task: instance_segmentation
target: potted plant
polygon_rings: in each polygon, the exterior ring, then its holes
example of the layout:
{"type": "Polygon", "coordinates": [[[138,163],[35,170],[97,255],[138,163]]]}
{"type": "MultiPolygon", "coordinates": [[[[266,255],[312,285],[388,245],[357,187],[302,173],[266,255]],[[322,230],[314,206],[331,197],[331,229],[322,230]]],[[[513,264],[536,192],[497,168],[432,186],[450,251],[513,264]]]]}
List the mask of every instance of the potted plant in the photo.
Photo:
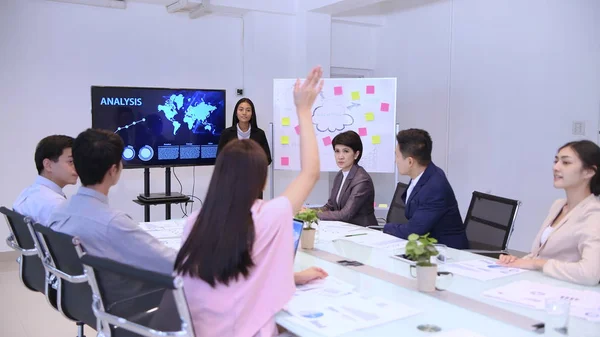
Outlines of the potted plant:
{"type": "Polygon", "coordinates": [[[315,234],[318,227],[318,222],[317,211],[313,209],[305,209],[296,214],[295,218],[304,222],[303,230],[301,236],[301,248],[306,249],[314,249],[315,238],[315,234]]]}
{"type": "Polygon", "coordinates": [[[417,278],[418,290],[425,292],[431,292],[435,291],[437,274],[437,264],[431,263],[431,257],[439,254],[434,244],[438,241],[434,238],[430,238],[428,233],[422,236],[414,233],[408,236],[408,242],[406,245],[406,254],[411,260],[416,261],[416,266],[411,265],[411,275],[417,278]],[[416,268],[416,277],[413,273],[414,268],[416,268]]]}

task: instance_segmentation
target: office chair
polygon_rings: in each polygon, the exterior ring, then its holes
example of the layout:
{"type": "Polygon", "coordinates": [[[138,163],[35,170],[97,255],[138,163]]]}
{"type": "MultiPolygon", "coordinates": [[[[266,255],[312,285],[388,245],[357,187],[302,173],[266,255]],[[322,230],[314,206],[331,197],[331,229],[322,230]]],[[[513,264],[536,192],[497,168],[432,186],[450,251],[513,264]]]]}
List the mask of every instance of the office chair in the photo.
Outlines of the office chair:
{"type": "Polygon", "coordinates": [[[48,302],[56,309],[56,295],[51,287],[47,287],[48,283],[48,275],[45,270],[39,257],[37,248],[29,230],[28,225],[31,219],[5,207],[0,207],[0,213],[4,214],[10,233],[6,241],[7,245],[20,254],[17,260],[19,267],[19,276],[23,284],[30,290],[45,294],[48,302]]]}
{"type": "Polygon", "coordinates": [[[472,197],[465,221],[466,232],[470,247],[467,251],[486,256],[496,258],[501,254],[509,254],[506,250],[510,236],[511,236],[518,211],[521,201],[510,199],[474,191],[472,197]]]}
{"type": "Polygon", "coordinates": [[[56,276],[57,304],[58,309],[64,316],[70,320],[75,321],[78,327],[78,337],[84,337],[84,324],[94,328],[96,327],[97,321],[92,310],[92,292],[87,282],[87,277],[84,273],[83,268],[78,255],[73,245],[73,237],[69,235],[55,231],[39,224],[33,224],[33,229],[35,237],[39,244],[43,266],[48,274],[56,276]]]}
{"type": "Polygon", "coordinates": [[[93,310],[98,320],[99,337],[134,337],[142,336],[151,337],[164,336],[195,337],[193,325],[183,290],[183,280],[179,277],[175,277],[137,268],[107,259],[90,255],[84,252],[80,242],[76,242],[76,248],[80,256],[93,293],[93,310]],[[115,278],[119,277],[130,284],[135,283],[141,284],[148,290],[135,297],[123,299],[111,304],[112,299],[106,286],[106,280],[115,278]],[[153,303],[153,307],[145,306],[139,306],[140,298],[142,303],[148,304],[153,303]],[[154,297],[149,302],[147,297],[154,297]],[[126,316],[121,313],[127,312],[126,316]]]}
{"type": "Polygon", "coordinates": [[[368,226],[368,228],[382,230],[384,224],[389,223],[407,223],[408,221],[405,215],[405,209],[406,205],[402,199],[402,196],[408,187],[406,183],[398,182],[396,188],[386,218],[377,218],[378,222],[382,225],[374,226],[368,226]]]}

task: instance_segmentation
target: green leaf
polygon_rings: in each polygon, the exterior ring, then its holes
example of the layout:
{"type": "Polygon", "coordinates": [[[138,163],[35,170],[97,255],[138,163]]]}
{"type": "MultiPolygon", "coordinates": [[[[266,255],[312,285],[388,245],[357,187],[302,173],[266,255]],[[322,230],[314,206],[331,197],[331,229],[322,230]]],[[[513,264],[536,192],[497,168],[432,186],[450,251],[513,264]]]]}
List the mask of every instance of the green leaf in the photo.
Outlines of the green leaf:
{"type": "Polygon", "coordinates": [[[419,239],[419,235],[417,234],[413,234],[415,233],[411,234],[408,237],[408,241],[417,241],[419,239]]]}

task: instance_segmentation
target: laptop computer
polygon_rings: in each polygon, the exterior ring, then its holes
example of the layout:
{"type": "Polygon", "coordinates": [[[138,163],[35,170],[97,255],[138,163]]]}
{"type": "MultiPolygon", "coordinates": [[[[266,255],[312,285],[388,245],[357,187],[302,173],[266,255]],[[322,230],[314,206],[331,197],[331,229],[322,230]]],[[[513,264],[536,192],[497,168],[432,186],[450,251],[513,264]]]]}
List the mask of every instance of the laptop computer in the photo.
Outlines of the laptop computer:
{"type": "Polygon", "coordinates": [[[300,238],[302,233],[303,227],[303,221],[297,219],[293,219],[293,224],[294,244],[294,257],[296,253],[300,242],[300,238]]]}

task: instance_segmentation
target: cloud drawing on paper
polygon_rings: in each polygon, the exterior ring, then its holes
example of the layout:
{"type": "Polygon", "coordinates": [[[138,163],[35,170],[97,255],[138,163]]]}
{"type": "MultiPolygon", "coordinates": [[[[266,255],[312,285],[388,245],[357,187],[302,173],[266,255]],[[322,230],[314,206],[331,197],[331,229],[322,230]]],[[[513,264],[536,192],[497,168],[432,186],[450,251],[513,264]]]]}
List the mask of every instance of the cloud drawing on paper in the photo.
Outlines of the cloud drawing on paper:
{"type": "Polygon", "coordinates": [[[323,132],[329,131],[330,132],[343,131],[348,126],[352,125],[354,122],[354,118],[349,114],[347,107],[341,104],[325,100],[321,106],[317,106],[313,111],[313,116],[312,121],[318,131],[323,132]]]}

